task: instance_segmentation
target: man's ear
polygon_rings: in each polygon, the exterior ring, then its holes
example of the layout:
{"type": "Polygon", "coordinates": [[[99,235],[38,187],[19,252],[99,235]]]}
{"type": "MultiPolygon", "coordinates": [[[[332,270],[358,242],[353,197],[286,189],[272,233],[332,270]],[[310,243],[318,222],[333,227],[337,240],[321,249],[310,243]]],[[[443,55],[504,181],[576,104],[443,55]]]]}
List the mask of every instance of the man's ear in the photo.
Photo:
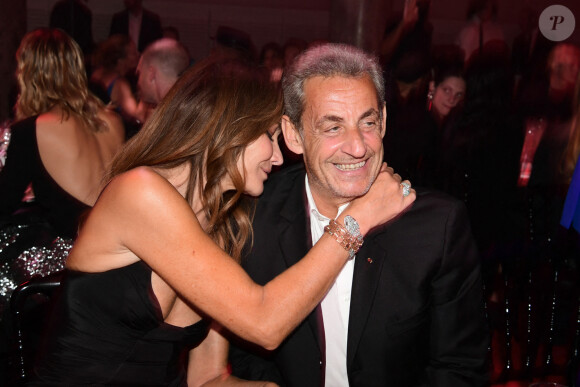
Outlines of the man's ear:
{"type": "Polygon", "coordinates": [[[303,146],[302,138],[299,131],[291,121],[287,115],[282,116],[281,126],[282,132],[288,149],[297,154],[303,154],[304,151],[303,146]]]}
{"type": "Polygon", "coordinates": [[[383,118],[381,124],[381,138],[384,138],[386,131],[387,112],[386,109],[386,102],[383,106],[383,110],[382,114],[383,118]]]}

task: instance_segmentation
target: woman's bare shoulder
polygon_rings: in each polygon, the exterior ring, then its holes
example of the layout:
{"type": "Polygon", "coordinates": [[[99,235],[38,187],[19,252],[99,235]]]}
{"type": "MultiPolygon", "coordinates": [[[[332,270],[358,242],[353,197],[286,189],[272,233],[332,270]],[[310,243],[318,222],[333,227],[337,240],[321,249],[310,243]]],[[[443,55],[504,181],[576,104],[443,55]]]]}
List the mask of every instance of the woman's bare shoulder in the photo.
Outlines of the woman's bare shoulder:
{"type": "Polygon", "coordinates": [[[140,166],[120,174],[114,177],[107,186],[103,192],[103,199],[108,200],[112,199],[120,203],[124,203],[134,210],[144,207],[151,209],[158,207],[161,208],[165,207],[171,202],[180,201],[184,201],[184,199],[177,190],[167,179],[156,172],[153,168],[145,166],[140,166]]]}
{"type": "Polygon", "coordinates": [[[137,167],[114,177],[103,191],[96,204],[86,225],[97,234],[104,233],[147,263],[156,271],[164,260],[168,260],[167,246],[173,246],[172,252],[178,256],[185,256],[195,245],[199,249],[205,234],[187,201],[167,179],[149,167],[137,167]]]}
{"type": "Polygon", "coordinates": [[[41,114],[37,117],[36,124],[36,133],[38,141],[45,144],[49,144],[48,150],[54,150],[60,153],[61,146],[67,146],[68,144],[67,140],[70,134],[77,126],[75,121],[71,117],[67,117],[58,109],[54,109],[52,110],[41,114]]]}
{"type": "Polygon", "coordinates": [[[139,166],[119,174],[114,177],[108,185],[107,190],[114,190],[118,193],[119,190],[127,189],[131,191],[151,191],[145,188],[152,188],[163,187],[170,184],[169,182],[150,167],[146,166],[139,166]]]}
{"type": "Polygon", "coordinates": [[[48,135],[55,132],[55,130],[68,128],[69,127],[73,127],[75,124],[74,120],[72,120],[70,116],[67,117],[61,110],[56,108],[41,114],[37,116],[36,123],[37,133],[42,133],[48,135]]]}

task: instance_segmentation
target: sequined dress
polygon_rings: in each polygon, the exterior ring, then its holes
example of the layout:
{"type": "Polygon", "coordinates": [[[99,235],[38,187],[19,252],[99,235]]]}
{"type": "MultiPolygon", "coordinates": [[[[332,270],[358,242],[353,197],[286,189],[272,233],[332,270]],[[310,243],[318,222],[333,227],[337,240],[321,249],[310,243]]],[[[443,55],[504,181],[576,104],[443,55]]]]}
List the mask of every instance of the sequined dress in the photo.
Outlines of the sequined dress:
{"type": "Polygon", "coordinates": [[[36,134],[36,115],[12,125],[8,145],[5,156],[5,163],[0,172],[0,320],[4,314],[7,302],[14,288],[34,275],[44,276],[63,269],[64,261],[72,245],[72,241],[76,234],[80,217],[89,207],[72,196],[59,186],[44,167],[39,153],[36,134]],[[26,203],[22,200],[29,185],[34,193],[34,203],[26,203]]]}

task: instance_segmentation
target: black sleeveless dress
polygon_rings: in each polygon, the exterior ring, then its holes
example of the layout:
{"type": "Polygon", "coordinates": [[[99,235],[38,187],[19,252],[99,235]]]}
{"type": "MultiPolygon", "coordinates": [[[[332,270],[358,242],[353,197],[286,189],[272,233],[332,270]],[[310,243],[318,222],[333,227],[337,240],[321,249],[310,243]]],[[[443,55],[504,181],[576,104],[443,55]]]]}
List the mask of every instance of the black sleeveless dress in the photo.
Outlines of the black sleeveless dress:
{"type": "Polygon", "coordinates": [[[74,197],[60,186],[45,168],[38,148],[36,124],[37,116],[33,116],[15,123],[12,127],[6,154],[6,163],[0,171],[0,321],[7,316],[10,295],[17,286],[35,276],[45,276],[63,270],[65,260],[76,236],[79,223],[82,215],[91,208],[74,197]],[[29,184],[34,192],[34,201],[30,203],[23,203],[23,198],[29,184]]]}
{"type": "Polygon", "coordinates": [[[160,307],[151,287],[151,269],[142,260],[128,266],[100,273],[87,273],[68,270],[61,285],[60,293],[57,297],[50,325],[36,362],[30,386],[60,386],[95,385],[124,386],[186,386],[186,365],[187,351],[200,343],[207,335],[207,323],[203,320],[184,329],[164,323],[160,307]]]}

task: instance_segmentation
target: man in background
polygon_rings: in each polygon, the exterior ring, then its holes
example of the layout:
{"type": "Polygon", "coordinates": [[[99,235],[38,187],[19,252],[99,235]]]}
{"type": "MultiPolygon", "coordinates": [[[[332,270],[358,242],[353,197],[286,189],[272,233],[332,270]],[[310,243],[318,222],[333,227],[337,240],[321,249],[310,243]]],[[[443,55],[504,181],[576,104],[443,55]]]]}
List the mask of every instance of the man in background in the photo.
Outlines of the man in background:
{"type": "Polygon", "coordinates": [[[52,28],[60,28],[72,37],[77,43],[85,56],[86,64],[90,64],[89,57],[95,47],[92,31],[92,11],[85,5],[86,0],[59,0],[53,7],[51,11],[49,25],[52,28]]]}
{"type": "Polygon", "coordinates": [[[160,18],[158,15],[142,7],[142,0],[124,0],[125,10],[124,10],[113,15],[110,30],[109,36],[116,34],[121,34],[129,36],[136,46],[141,54],[149,44],[156,40],[162,38],[162,30],[160,18]]]}
{"type": "Polygon", "coordinates": [[[173,39],[167,38],[163,38],[152,43],[143,53],[137,66],[138,78],[137,84],[141,100],[150,104],[156,105],[160,102],[180,76],[188,67],[190,63],[189,55],[185,47],[179,42],[173,39]]]}

